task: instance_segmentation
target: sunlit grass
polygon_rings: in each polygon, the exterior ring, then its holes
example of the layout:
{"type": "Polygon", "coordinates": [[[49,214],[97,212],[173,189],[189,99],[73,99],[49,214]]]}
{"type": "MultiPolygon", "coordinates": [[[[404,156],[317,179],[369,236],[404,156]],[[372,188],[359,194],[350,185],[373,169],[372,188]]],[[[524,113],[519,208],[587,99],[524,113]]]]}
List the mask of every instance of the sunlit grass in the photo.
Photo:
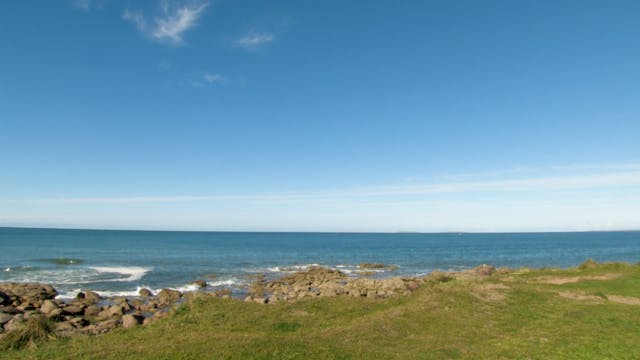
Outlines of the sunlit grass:
{"type": "Polygon", "coordinates": [[[120,329],[106,335],[49,341],[20,350],[11,350],[0,355],[9,358],[106,358],[155,359],[159,358],[336,359],[408,359],[479,358],[600,359],[604,358],[629,359],[640,357],[640,306],[620,304],[607,300],[609,295],[640,296],[640,266],[625,264],[597,265],[565,270],[535,270],[527,272],[506,272],[481,280],[430,281],[409,296],[380,300],[361,298],[321,298],[267,305],[201,296],[182,306],[170,317],[143,327],[128,330],[120,329]],[[549,284],[536,280],[545,277],[597,276],[614,273],[618,276],[607,280],[585,280],[559,285],[549,284]],[[557,295],[561,291],[592,293],[600,300],[596,303],[566,298],[557,295]]]}

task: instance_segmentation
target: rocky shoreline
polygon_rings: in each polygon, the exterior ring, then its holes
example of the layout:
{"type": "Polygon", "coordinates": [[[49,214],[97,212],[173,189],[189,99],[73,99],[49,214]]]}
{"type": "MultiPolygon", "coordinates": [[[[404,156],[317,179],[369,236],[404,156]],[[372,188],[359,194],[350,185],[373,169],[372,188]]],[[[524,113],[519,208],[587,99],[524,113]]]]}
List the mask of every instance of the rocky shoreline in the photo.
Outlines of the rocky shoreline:
{"type": "MultiPolygon", "coordinates": [[[[492,265],[481,265],[470,270],[458,272],[447,272],[435,271],[426,276],[420,277],[412,277],[398,276],[379,279],[369,278],[360,276],[356,277],[350,276],[338,270],[318,267],[288,275],[273,281],[267,281],[264,277],[256,279],[249,289],[249,295],[244,300],[268,304],[284,301],[294,301],[307,298],[344,296],[351,297],[386,298],[398,295],[408,295],[419,288],[422,284],[430,282],[445,282],[459,278],[473,278],[489,276],[497,270],[492,265]]],[[[378,264],[374,264],[376,268],[379,268],[378,264]]]]}
{"type": "Polygon", "coordinates": [[[0,333],[7,332],[17,329],[31,317],[44,317],[55,322],[55,334],[61,336],[67,336],[77,334],[101,334],[119,327],[128,328],[149,323],[166,315],[170,307],[183,299],[183,294],[176,290],[164,289],[154,297],[148,289],[140,290],[140,297],[133,298],[117,297],[102,297],[97,293],[90,291],[81,292],[72,300],[55,299],[58,293],[51,285],[32,283],[0,283],[0,333]]]}
{"type": "MultiPolygon", "coordinates": [[[[146,325],[169,314],[171,308],[198,294],[215,297],[231,298],[231,290],[224,290],[213,292],[190,292],[184,293],[171,289],[163,289],[155,295],[147,289],[141,289],[138,297],[103,297],[92,291],[81,292],[74,299],[68,300],[57,299],[58,292],[50,285],[33,283],[0,283],[0,338],[5,334],[18,329],[32,317],[46,318],[55,324],[55,336],[72,336],[80,334],[96,335],[105,333],[120,327],[127,328],[146,325]]],[[[244,301],[265,304],[299,300],[308,298],[344,296],[351,297],[386,298],[399,295],[407,295],[416,290],[424,283],[449,281],[458,278],[483,277],[491,275],[495,270],[494,266],[482,265],[473,269],[461,272],[435,272],[423,277],[405,277],[399,276],[380,279],[350,276],[338,270],[320,267],[312,268],[269,281],[263,276],[258,276],[251,285],[244,301]]],[[[369,264],[369,268],[376,268],[379,264],[369,264]]]]}

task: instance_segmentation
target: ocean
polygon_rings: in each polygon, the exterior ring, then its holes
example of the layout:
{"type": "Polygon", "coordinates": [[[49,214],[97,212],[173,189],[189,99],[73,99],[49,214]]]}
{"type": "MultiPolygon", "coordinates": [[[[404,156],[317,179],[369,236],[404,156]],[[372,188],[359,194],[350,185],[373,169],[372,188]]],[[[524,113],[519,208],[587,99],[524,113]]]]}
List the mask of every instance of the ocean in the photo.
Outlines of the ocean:
{"type": "Polygon", "coordinates": [[[104,296],[135,296],[141,287],[152,289],[173,288],[183,291],[196,290],[193,280],[204,279],[210,284],[206,290],[231,289],[236,296],[242,296],[255,274],[264,274],[272,278],[313,266],[324,266],[355,274],[360,263],[383,263],[395,267],[375,270],[377,277],[401,275],[423,275],[435,270],[462,270],[482,264],[491,264],[497,267],[573,267],[586,260],[640,262],[640,232],[492,233],[294,233],[258,232],[204,232],[81,230],[20,228],[0,228],[0,282],[40,282],[54,285],[62,298],[71,297],[83,290],[93,290],[104,296]]]}

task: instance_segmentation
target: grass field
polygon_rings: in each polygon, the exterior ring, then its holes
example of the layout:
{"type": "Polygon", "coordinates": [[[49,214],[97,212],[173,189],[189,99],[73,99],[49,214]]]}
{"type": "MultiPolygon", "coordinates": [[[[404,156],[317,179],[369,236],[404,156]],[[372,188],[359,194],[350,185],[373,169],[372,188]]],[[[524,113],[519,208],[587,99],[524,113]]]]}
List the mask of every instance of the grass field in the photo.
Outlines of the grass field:
{"type": "Polygon", "coordinates": [[[487,278],[426,283],[410,295],[383,300],[360,298],[319,298],[290,303],[267,305],[200,296],[176,309],[171,317],[131,330],[120,329],[102,336],[56,339],[31,345],[24,349],[1,353],[0,357],[10,359],[67,359],[71,358],[130,359],[208,358],[215,359],[448,359],[640,359],[640,265],[586,263],[582,267],[565,270],[548,269],[500,271],[487,278]]]}

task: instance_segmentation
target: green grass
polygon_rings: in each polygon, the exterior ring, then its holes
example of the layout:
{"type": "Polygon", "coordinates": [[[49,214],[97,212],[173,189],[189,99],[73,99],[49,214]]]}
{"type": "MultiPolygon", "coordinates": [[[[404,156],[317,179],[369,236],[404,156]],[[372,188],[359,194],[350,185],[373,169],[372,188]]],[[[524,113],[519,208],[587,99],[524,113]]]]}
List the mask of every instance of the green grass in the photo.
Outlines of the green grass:
{"type": "Polygon", "coordinates": [[[43,316],[33,316],[28,319],[15,330],[9,332],[0,338],[0,350],[3,351],[19,349],[53,338],[54,334],[55,326],[53,322],[43,316]]]}
{"type": "Polygon", "coordinates": [[[172,316],[146,326],[128,330],[120,329],[102,336],[52,340],[20,350],[4,351],[0,356],[13,359],[65,359],[69,358],[142,359],[204,358],[223,359],[371,359],[633,359],[640,358],[640,306],[619,304],[606,300],[609,295],[640,296],[640,266],[623,264],[600,265],[559,271],[550,269],[495,275],[485,280],[456,280],[426,284],[409,296],[382,300],[359,298],[319,298],[290,303],[264,305],[217,298],[197,297],[179,308],[172,316]],[[607,280],[587,280],[560,285],[545,284],[535,280],[543,276],[571,277],[576,276],[595,276],[612,273],[620,274],[618,278],[607,280]],[[564,298],[557,295],[561,290],[595,295],[601,300],[597,303],[564,298]],[[487,284],[501,284],[508,289],[488,290],[487,284]],[[504,297],[488,296],[498,293],[504,297]]]}

